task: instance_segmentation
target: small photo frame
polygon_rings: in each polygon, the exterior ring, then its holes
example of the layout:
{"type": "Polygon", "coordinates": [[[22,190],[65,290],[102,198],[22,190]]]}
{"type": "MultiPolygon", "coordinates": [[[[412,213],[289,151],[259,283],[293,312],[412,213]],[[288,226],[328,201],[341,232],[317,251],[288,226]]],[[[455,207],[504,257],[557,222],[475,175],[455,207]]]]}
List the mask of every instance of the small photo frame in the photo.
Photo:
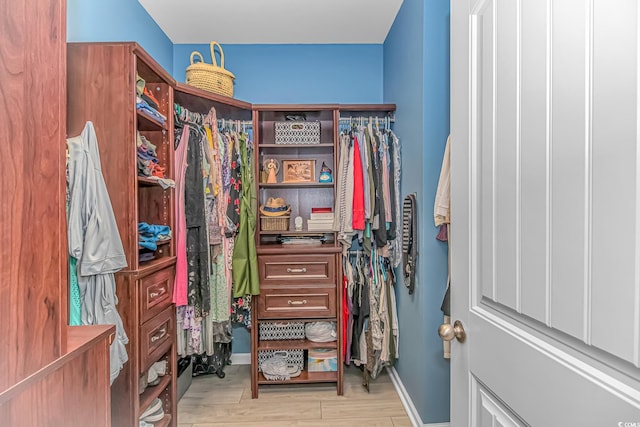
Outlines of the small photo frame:
{"type": "Polygon", "coordinates": [[[314,182],[316,181],[315,172],[315,160],[309,160],[296,159],[292,160],[282,160],[283,178],[283,183],[295,183],[314,182]]]}

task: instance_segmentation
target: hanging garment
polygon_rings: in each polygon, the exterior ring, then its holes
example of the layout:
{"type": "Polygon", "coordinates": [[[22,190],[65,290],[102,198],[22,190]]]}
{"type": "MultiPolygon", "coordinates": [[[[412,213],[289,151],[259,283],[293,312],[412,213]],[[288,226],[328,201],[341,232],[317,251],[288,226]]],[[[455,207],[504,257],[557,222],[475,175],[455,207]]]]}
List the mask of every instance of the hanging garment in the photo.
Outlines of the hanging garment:
{"type": "Polygon", "coordinates": [[[204,204],[204,192],[202,166],[202,147],[204,134],[198,131],[192,131],[189,135],[187,151],[187,166],[185,176],[185,216],[187,232],[186,242],[187,262],[187,276],[188,292],[187,296],[188,304],[195,307],[197,317],[209,312],[210,308],[209,289],[209,253],[207,231],[204,204]]]}
{"type": "Polygon", "coordinates": [[[187,266],[186,243],[185,195],[185,176],[187,165],[186,156],[190,130],[190,126],[186,125],[180,130],[176,128],[176,143],[174,160],[176,188],[175,223],[174,237],[176,240],[176,269],[174,283],[173,301],[178,307],[187,305],[187,266]]]}
{"type": "Polygon", "coordinates": [[[112,384],[128,358],[125,346],[128,340],[122,321],[116,308],[117,302],[114,273],[127,266],[125,255],[106,185],[103,178],[96,134],[92,122],[87,122],[80,136],[68,139],[67,143],[69,151],[69,189],[68,232],[69,254],[77,260],[77,276],[82,306],[81,320],[83,325],[114,324],[116,328],[116,336],[110,347],[110,380],[112,384]]]}
{"type": "Polygon", "coordinates": [[[240,205],[240,223],[234,247],[232,267],[233,281],[233,296],[237,298],[246,295],[256,295],[260,293],[258,270],[257,256],[255,240],[257,203],[252,166],[249,161],[246,139],[243,135],[240,139],[242,191],[240,205]]]}

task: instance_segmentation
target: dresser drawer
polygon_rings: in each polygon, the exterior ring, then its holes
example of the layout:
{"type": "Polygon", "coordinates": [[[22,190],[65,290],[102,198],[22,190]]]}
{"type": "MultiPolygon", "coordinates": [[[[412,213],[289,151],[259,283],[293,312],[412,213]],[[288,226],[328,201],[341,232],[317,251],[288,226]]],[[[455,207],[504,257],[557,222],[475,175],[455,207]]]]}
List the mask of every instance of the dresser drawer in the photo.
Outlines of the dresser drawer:
{"type": "Polygon", "coordinates": [[[166,308],[172,304],[172,296],[175,272],[175,268],[171,267],[156,272],[139,280],[140,292],[140,309],[141,323],[145,323],[166,308]]]}
{"type": "Polygon", "coordinates": [[[317,255],[264,255],[258,257],[260,276],[260,283],[267,286],[271,285],[297,283],[328,284],[335,285],[335,276],[336,266],[335,255],[330,255],[321,254],[317,255]]]}
{"type": "Polygon", "coordinates": [[[168,350],[175,339],[175,310],[172,305],[153,318],[149,321],[143,324],[140,329],[140,374],[142,374],[168,350]]]}
{"type": "Polygon", "coordinates": [[[336,287],[316,287],[306,289],[289,289],[285,288],[267,289],[262,288],[258,300],[258,318],[305,318],[336,317],[336,287]]]}

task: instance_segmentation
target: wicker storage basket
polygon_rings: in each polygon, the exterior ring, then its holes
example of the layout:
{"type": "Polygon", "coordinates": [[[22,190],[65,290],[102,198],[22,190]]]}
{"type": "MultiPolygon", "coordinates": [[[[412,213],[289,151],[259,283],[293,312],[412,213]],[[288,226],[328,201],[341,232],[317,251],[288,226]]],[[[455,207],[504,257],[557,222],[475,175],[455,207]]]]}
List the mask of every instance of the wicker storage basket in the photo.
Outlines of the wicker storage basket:
{"type": "Polygon", "coordinates": [[[261,222],[261,231],[287,231],[289,228],[290,216],[286,215],[286,216],[271,217],[265,216],[260,216],[261,222]]]}
{"type": "Polygon", "coordinates": [[[210,44],[212,64],[206,63],[201,53],[197,51],[192,52],[190,58],[190,64],[186,69],[186,83],[195,87],[228,97],[233,97],[234,90],[233,81],[235,78],[234,74],[224,68],[225,64],[224,55],[222,48],[217,42],[213,41],[210,44]],[[219,51],[221,62],[220,66],[218,66],[215,55],[215,49],[216,45],[219,51]],[[194,63],[194,56],[198,56],[201,62],[194,63]]]}

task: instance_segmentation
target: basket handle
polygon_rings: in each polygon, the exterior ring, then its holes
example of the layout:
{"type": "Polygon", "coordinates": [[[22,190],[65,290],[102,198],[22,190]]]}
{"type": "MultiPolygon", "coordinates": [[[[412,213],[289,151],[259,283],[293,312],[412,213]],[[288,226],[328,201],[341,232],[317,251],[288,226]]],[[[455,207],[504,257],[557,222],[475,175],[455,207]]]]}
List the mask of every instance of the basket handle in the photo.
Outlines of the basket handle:
{"type": "Polygon", "coordinates": [[[197,51],[193,51],[190,56],[190,62],[192,66],[194,63],[194,56],[198,56],[200,60],[200,62],[205,63],[204,59],[201,53],[197,51]]]}
{"type": "Polygon", "coordinates": [[[212,60],[212,64],[218,67],[215,55],[215,48],[217,45],[220,55],[221,61],[220,68],[225,68],[224,52],[220,44],[214,41],[210,41],[210,48],[212,60]]]}

